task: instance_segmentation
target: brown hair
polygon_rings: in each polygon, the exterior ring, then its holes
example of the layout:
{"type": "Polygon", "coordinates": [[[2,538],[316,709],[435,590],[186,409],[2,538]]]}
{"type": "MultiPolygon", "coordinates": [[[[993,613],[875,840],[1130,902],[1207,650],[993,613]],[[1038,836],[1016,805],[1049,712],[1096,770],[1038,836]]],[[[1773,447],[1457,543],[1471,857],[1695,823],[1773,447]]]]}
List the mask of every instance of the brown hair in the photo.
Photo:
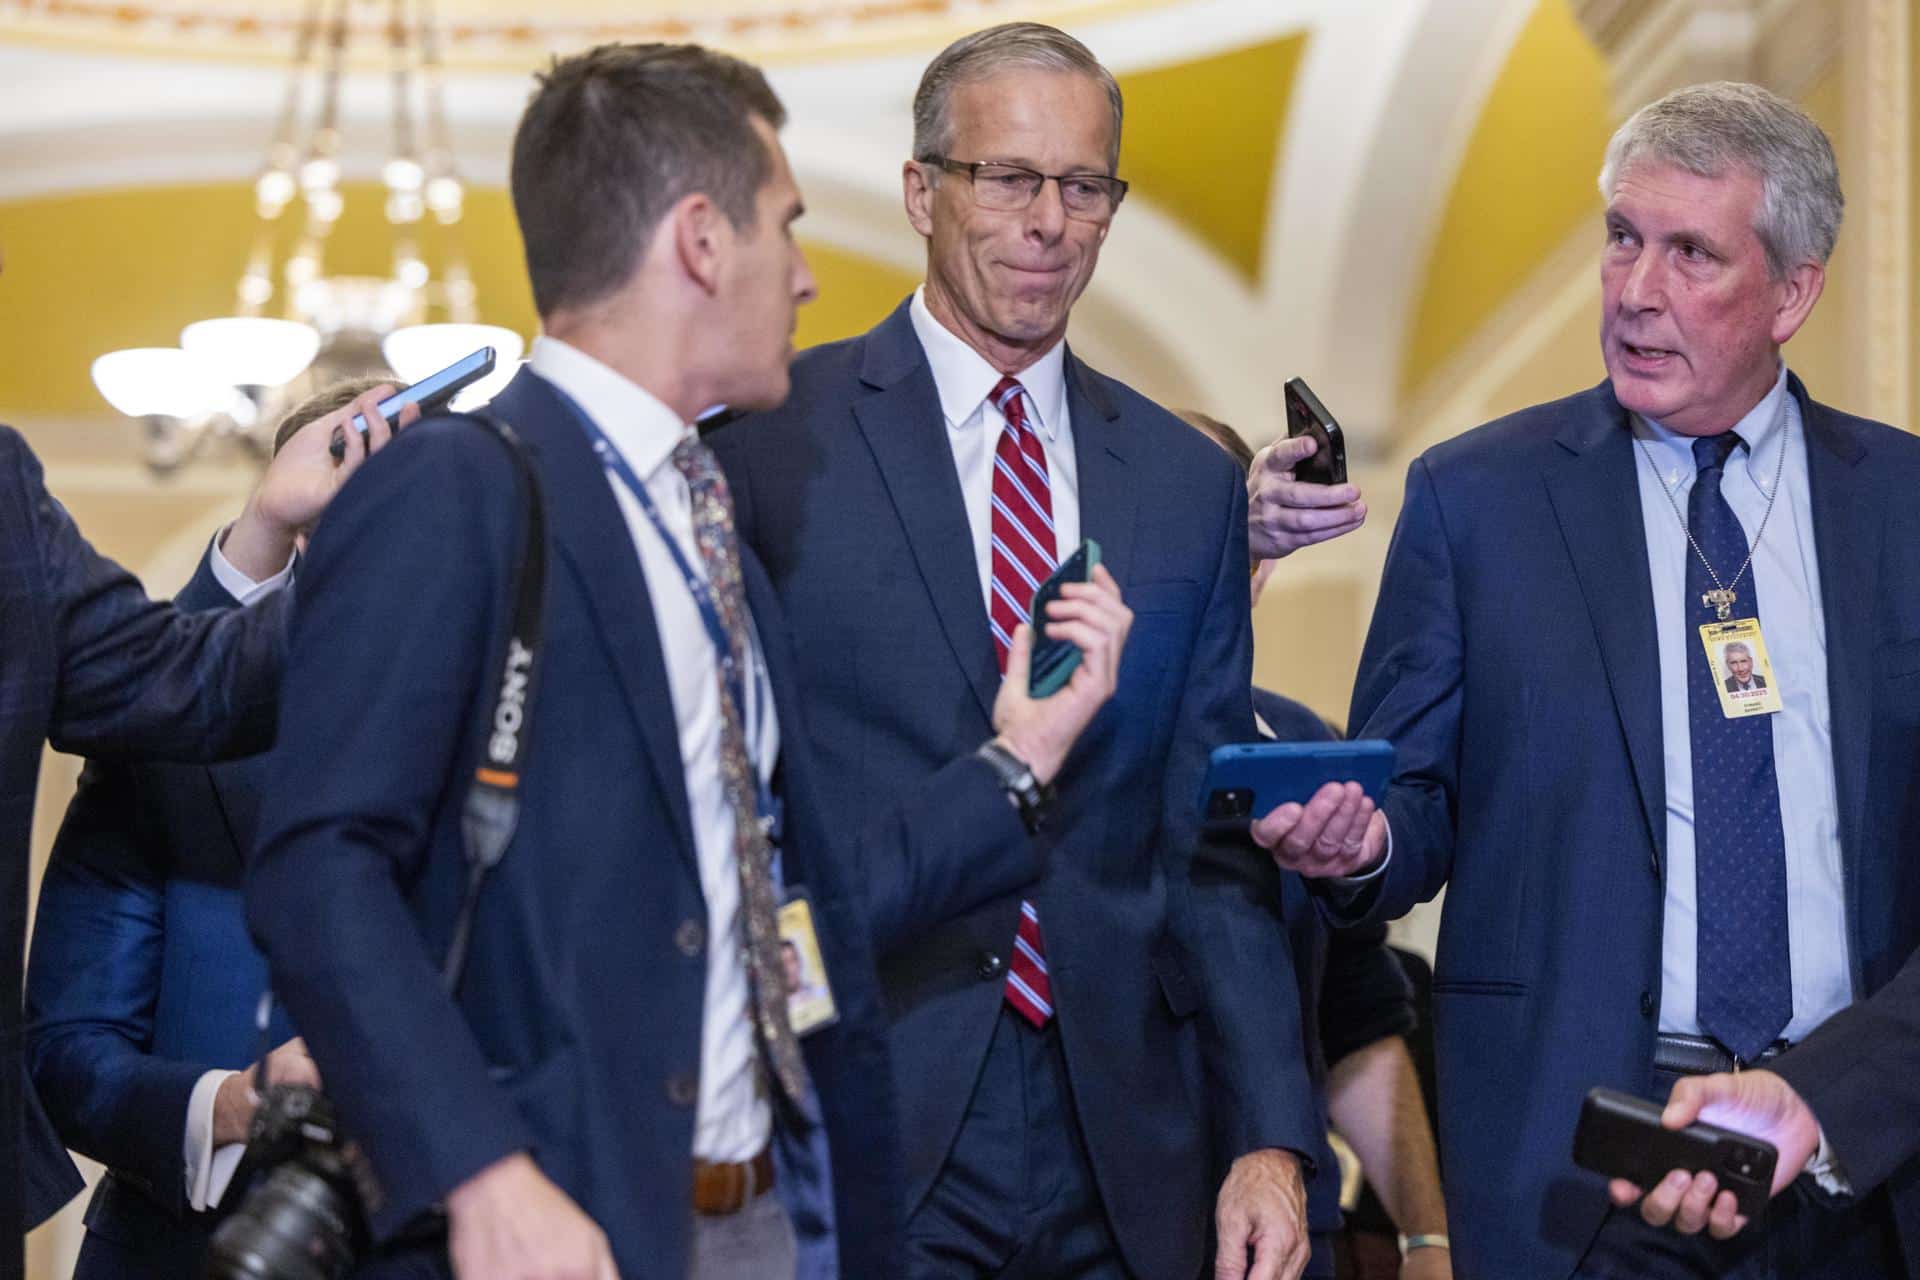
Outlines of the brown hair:
{"type": "Polygon", "coordinates": [[[511,166],[511,191],[537,311],[544,317],[562,308],[591,304],[613,293],[632,275],[643,249],[667,211],[690,193],[706,193],[736,228],[751,228],[757,220],[757,197],[772,174],[772,156],[750,122],[757,117],[776,130],[785,123],[785,110],[757,67],[698,45],[608,44],[553,63],[539,82],[515,133],[511,166]]]}
{"type": "Polygon", "coordinates": [[[1175,411],[1176,416],[1214,441],[1234,459],[1244,473],[1251,473],[1255,453],[1233,428],[1210,416],[1193,409],[1181,409],[1175,411]]]}
{"type": "Polygon", "coordinates": [[[399,379],[390,376],[352,378],[334,382],[311,394],[287,412],[275,428],[272,453],[277,454],[300,429],[319,418],[344,408],[366,392],[383,384],[400,385],[399,379]]]}

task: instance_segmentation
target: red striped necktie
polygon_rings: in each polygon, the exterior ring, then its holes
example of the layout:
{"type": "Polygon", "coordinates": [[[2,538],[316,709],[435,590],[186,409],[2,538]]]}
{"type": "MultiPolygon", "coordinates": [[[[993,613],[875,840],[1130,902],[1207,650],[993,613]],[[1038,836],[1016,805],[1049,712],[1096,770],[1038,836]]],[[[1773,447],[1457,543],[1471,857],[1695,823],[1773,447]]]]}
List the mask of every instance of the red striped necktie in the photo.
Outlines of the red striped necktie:
{"type": "MultiPolygon", "coordinates": [[[[1048,469],[1043,447],[1026,414],[1024,387],[1009,375],[1001,380],[989,396],[1006,421],[996,448],[991,493],[991,576],[989,618],[999,665],[1004,676],[1013,630],[1026,619],[1034,592],[1056,568],[1057,558],[1048,469]]],[[[1005,991],[1006,1000],[1036,1028],[1044,1027],[1054,1012],[1040,925],[1032,902],[1023,900],[1005,991]]]]}

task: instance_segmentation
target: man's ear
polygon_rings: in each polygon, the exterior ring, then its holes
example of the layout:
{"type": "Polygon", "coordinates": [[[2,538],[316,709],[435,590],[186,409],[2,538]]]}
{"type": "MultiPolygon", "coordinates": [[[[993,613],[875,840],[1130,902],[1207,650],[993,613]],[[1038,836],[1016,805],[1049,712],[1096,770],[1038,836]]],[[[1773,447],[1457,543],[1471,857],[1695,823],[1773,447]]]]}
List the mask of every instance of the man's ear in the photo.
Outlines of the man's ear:
{"type": "Polygon", "coordinates": [[[903,165],[903,197],[906,213],[913,228],[924,237],[931,237],[933,223],[932,205],[935,195],[934,181],[930,178],[927,167],[910,160],[903,165]]]}
{"type": "Polygon", "coordinates": [[[1777,284],[1778,305],[1772,318],[1771,337],[1775,346],[1784,345],[1804,324],[1823,291],[1825,278],[1824,265],[1804,261],[1790,270],[1777,284]]]}
{"type": "Polygon", "coordinates": [[[693,193],[683,198],[670,209],[664,220],[675,258],[685,276],[710,296],[719,290],[725,255],[731,242],[731,224],[709,196],[702,193],[693,193]]]}

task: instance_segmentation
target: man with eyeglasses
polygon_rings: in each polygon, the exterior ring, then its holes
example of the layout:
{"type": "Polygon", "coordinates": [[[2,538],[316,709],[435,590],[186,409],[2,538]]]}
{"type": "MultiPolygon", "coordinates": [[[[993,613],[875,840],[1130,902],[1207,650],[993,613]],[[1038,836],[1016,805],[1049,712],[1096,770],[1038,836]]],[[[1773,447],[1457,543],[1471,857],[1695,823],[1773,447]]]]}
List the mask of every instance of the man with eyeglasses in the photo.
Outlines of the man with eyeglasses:
{"type": "Polygon", "coordinates": [[[829,812],[848,812],[921,783],[986,725],[1010,635],[1040,580],[1091,538],[1136,615],[1116,694],[1065,765],[1053,819],[1039,832],[1051,869],[1028,893],[1002,896],[881,956],[906,1155],[907,1270],[911,1276],[1194,1277],[1207,1259],[1211,1213],[1225,1276],[1299,1276],[1308,1259],[1301,1158],[1317,1135],[1275,871],[1249,847],[1203,844],[1195,799],[1211,747],[1252,738],[1247,494],[1231,460],[1172,415],[1071,354],[1064,333],[1127,188],[1116,175],[1122,105],[1116,82],[1081,43],[1050,27],[1018,22],[963,37],[928,66],[915,99],[914,158],[903,167],[906,214],[928,245],[926,284],[869,334],[801,355],[787,405],[712,436],[736,497],[739,530],[764,561],[790,615],[829,812]]]}

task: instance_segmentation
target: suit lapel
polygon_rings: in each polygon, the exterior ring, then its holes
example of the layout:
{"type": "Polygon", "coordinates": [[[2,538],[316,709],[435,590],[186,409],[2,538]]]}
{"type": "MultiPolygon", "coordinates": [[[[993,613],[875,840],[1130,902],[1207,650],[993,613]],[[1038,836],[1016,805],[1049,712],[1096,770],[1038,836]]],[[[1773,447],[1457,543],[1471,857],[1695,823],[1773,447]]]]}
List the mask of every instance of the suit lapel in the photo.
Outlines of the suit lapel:
{"type": "MultiPolygon", "coordinates": [[[[553,542],[578,577],[585,599],[644,744],[646,755],[669,809],[681,855],[697,873],[684,770],[662,646],[644,573],[629,529],[584,430],[569,407],[544,380],[524,369],[489,407],[535,448],[549,495],[547,505],[553,542]]],[[[566,655],[550,655],[548,661],[566,662],[566,655]]]]}
{"type": "MultiPolygon", "coordinates": [[[[1094,539],[1101,545],[1102,561],[1125,586],[1135,528],[1136,498],[1123,448],[1124,438],[1117,408],[1100,377],[1068,351],[1066,365],[1069,411],[1078,475],[1081,537],[1094,539]]],[[[1073,548],[1062,548],[1062,554],[1070,554],[1073,548]]]]}
{"type": "Polygon", "coordinates": [[[1826,407],[1811,402],[1798,378],[1790,375],[1790,390],[1799,403],[1806,432],[1810,495],[1825,626],[1832,742],[1841,850],[1849,892],[1849,921],[1858,919],[1858,904],[1851,899],[1862,879],[1857,862],[1868,845],[1865,837],[1875,603],[1883,528],[1877,504],[1865,500],[1861,462],[1868,450],[1826,407]]]}
{"type": "Polygon", "coordinates": [[[871,392],[853,403],[853,413],[879,469],[953,655],[968,680],[983,714],[989,717],[1000,679],[973,550],[972,536],[934,380],[904,304],[868,336],[861,378],[871,392]]]}
{"type": "Polygon", "coordinates": [[[1547,489],[1592,622],[1617,715],[1627,744],[1643,818],[1652,843],[1655,873],[1661,873],[1665,854],[1665,802],[1659,654],[1632,438],[1626,419],[1605,383],[1580,399],[1581,412],[1557,436],[1564,455],[1544,469],[1547,489]]]}

